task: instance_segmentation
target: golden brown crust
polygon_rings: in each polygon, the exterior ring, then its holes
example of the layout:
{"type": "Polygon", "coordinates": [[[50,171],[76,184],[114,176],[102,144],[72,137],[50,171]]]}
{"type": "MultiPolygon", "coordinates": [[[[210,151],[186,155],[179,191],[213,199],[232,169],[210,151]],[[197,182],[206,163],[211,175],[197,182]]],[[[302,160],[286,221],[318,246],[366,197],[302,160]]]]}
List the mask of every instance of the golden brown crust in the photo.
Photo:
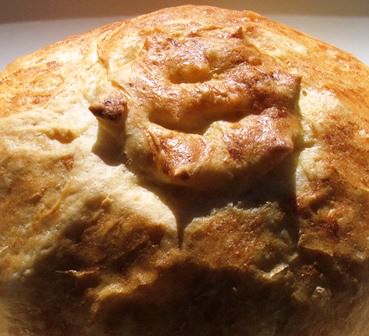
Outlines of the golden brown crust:
{"type": "Polygon", "coordinates": [[[162,10],[124,22],[115,23],[82,35],[73,37],[13,62],[0,75],[0,233],[0,332],[6,336],[83,335],[179,335],[364,336],[369,315],[369,290],[368,286],[369,240],[369,69],[346,53],[252,12],[239,12],[199,6],[184,6],[162,10]]]}

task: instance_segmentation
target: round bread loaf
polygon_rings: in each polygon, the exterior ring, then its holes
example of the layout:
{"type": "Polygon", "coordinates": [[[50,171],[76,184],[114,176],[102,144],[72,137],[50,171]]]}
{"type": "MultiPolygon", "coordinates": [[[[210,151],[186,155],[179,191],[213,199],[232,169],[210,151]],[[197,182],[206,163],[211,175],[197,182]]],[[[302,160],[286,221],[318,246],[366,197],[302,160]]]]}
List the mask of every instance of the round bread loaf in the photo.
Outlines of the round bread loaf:
{"type": "Polygon", "coordinates": [[[164,336],[169,335],[190,336],[368,336],[369,293],[369,69],[351,55],[252,12],[226,10],[209,7],[184,6],[166,9],[127,21],[115,23],[82,35],[72,37],[11,63],[0,75],[0,312],[1,336],[164,336]]]}

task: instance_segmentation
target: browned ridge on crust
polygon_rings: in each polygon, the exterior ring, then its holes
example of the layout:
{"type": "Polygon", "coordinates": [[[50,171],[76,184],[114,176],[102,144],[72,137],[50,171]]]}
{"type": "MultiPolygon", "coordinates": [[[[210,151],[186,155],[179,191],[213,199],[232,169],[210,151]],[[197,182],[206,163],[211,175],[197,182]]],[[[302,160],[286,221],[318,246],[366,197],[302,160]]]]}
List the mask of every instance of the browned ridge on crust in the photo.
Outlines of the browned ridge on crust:
{"type": "Polygon", "coordinates": [[[0,336],[133,336],[144,335],[303,336],[368,336],[369,306],[369,69],[351,55],[252,12],[197,6],[184,6],[166,9],[69,38],[11,63],[0,75],[0,336]]]}

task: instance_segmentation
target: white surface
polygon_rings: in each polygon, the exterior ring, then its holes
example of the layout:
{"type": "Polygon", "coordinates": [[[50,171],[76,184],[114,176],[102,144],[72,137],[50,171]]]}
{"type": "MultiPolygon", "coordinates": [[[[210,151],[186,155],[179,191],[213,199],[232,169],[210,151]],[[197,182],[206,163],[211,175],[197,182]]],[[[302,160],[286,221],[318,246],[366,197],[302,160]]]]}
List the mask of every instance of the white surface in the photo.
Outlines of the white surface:
{"type": "MultiPolygon", "coordinates": [[[[101,17],[99,18],[61,19],[50,21],[37,21],[6,23],[0,23],[0,69],[16,57],[29,53],[46,45],[57,41],[69,35],[87,31],[92,28],[114,21],[124,19],[124,17],[101,17]]],[[[369,16],[346,16],[292,15],[266,15],[276,20],[283,22],[299,30],[309,34],[334,45],[353,54],[364,62],[369,65],[369,16]]]]}

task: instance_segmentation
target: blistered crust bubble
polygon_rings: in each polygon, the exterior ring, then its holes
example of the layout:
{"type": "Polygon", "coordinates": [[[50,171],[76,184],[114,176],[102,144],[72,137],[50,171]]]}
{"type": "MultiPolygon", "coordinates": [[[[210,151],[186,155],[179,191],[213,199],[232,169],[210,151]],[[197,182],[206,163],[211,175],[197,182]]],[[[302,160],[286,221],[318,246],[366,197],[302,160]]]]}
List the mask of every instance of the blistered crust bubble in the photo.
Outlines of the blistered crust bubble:
{"type": "Polygon", "coordinates": [[[101,59],[108,69],[108,76],[128,97],[128,112],[121,139],[125,153],[132,169],[143,177],[159,182],[186,186],[197,189],[230,187],[236,183],[246,188],[254,181],[272,170],[294,151],[300,128],[297,104],[300,88],[300,77],[274,68],[269,58],[263,56],[247,39],[243,26],[230,26],[196,23],[190,20],[182,22],[170,21],[163,23],[123,27],[125,34],[118,30],[107,36],[99,45],[101,59]]]}

